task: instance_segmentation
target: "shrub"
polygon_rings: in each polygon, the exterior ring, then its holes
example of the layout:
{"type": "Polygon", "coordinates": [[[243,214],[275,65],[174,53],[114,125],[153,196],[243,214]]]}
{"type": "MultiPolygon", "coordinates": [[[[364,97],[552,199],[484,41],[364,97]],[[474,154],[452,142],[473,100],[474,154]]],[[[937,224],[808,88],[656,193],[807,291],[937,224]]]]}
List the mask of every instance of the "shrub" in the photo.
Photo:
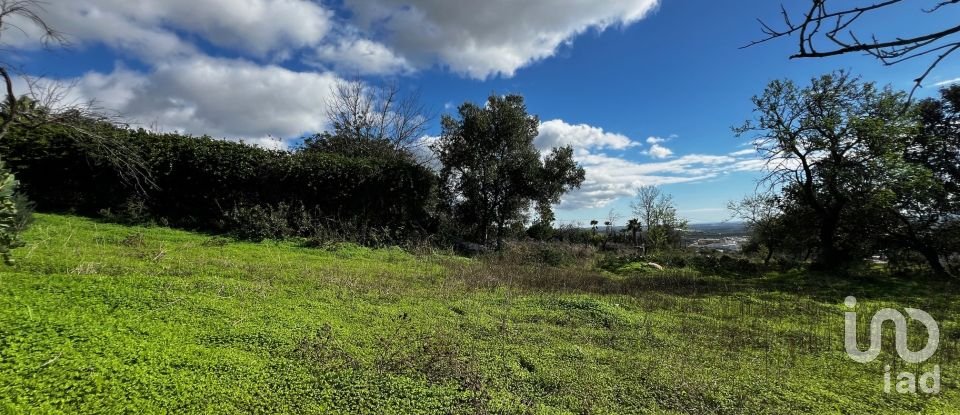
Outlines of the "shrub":
{"type": "Polygon", "coordinates": [[[234,237],[258,242],[267,239],[282,239],[291,235],[291,229],[287,221],[288,208],[284,203],[277,206],[264,206],[260,205],[246,206],[235,206],[224,214],[225,227],[234,237]]]}
{"type": "Polygon", "coordinates": [[[398,155],[378,155],[374,157],[354,157],[322,152],[269,150],[229,141],[175,134],[156,134],[141,130],[114,129],[108,133],[120,137],[140,154],[155,186],[139,186],[124,179],[106,157],[70,138],[68,130],[53,125],[29,130],[14,129],[0,147],[23,185],[23,189],[41,210],[73,212],[88,215],[106,214],[109,219],[125,222],[160,222],[183,228],[231,233],[244,238],[256,239],[335,232],[362,236],[365,240],[377,241],[401,239],[435,227],[429,214],[434,198],[435,175],[428,169],[398,155]]]}
{"type": "Polygon", "coordinates": [[[598,249],[590,245],[569,243],[551,242],[517,241],[506,244],[504,251],[497,254],[503,261],[521,264],[537,264],[558,267],[577,264],[581,264],[592,261],[598,249]]]}
{"type": "Polygon", "coordinates": [[[19,235],[21,228],[21,215],[18,215],[15,193],[17,183],[13,174],[6,170],[2,163],[0,163],[0,256],[6,264],[12,265],[14,261],[11,255],[11,250],[22,245],[19,235]]]}
{"type": "Polygon", "coordinates": [[[35,210],[35,205],[27,196],[20,192],[15,192],[13,199],[16,211],[15,228],[17,232],[24,232],[34,220],[33,214],[35,210]]]}

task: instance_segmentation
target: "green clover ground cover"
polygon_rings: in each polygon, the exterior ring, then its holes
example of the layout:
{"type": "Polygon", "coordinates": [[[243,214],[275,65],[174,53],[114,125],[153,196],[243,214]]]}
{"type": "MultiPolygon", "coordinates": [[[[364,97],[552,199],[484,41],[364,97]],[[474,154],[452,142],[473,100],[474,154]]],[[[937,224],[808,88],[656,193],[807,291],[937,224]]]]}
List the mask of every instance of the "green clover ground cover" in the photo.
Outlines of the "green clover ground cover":
{"type": "MultiPolygon", "coordinates": [[[[737,279],[703,276],[689,270],[652,271],[642,267],[625,267],[619,275],[579,265],[562,268],[487,260],[466,260],[438,254],[411,254],[399,249],[371,249],[341,244],[322,249],[300,247],[292,242],[251,244],[163,228],[127,227],[67,216],[42,215],[24,237],[27,246],[15,250],[17,265],[0,269],[0,411],[15,413],[683,413],[707,414],[774,413],[960,413],[957,288],[949,283],[900,281],[878,277],[842,280],[796,273],[737,279]],[[921,307],[940,321],[941,347],[932,360],[917,367],[900,365],[896,370],[924,371],[939,363],[943,375],[940,395],[889,395],[882,392],[884,365],[897,361],[891,338],[877,362],[855,364],[843,352],[843,298],[855,294],[863,307],[861,327],[877,307],[921,307]]],[[[912,350],[922,346],[923,332],[913,326],[912,350]]]]}

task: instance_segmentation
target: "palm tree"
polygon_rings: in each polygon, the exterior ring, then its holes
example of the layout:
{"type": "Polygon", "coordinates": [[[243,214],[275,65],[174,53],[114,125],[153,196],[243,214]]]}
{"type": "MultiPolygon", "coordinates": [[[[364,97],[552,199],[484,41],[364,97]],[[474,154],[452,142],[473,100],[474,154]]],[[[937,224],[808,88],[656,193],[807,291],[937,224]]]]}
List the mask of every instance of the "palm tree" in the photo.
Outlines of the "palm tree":
{"type": "Polygon", "coordinates": [[[638,245],[638,241],[637,237],[638,233],[641,229],[640,223],[638,219],[634,218],[635,219],[631,219],[627,222],[626,229],[631,232],[634,245],[638,245]]]}

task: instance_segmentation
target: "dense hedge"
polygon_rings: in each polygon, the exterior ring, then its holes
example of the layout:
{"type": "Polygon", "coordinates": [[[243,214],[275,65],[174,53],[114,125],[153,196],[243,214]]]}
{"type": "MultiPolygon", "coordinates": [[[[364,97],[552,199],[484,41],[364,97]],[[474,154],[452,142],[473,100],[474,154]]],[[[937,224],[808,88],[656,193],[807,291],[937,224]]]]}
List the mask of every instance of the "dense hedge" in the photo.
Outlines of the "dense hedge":
{"type": "Polygon", "coordinates": [[[16,131],[0,144],[0,151],[22,184],[22,189],[37,205],[37,209],[48,211],[69,211],[87,215],[108,213],[142,217],[185,228],[238,233],[256,239],[287,234],[307,234],[319,227],[330,229],[349,227],[354,230],[375,229],[397,235],[429,228],[429,208],[436,178],[431,171],[402,157],[359,158],[312,151],[293,152],[268,150],[235,142],[174,134],[156,134],[141,130],[107,129],[104,133],[125,144],[142,158],[156,186],[143,192],[121,176],[111,159],[111,152],[95,142],[73,139],[67,129],[52,127],[16,131]],[[255,231],[279,215],[283,230],[255,231]]]}

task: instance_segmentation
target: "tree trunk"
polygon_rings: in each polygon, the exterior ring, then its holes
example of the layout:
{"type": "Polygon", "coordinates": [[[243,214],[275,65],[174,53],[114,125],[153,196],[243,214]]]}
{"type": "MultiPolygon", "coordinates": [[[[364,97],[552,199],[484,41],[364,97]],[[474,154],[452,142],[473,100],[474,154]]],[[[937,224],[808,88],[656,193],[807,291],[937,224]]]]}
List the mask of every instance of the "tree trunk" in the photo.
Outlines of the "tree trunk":
{"type": "Polygon", "coordinates": [[[929,247],[924,247],[918,250],[924,256],[934,274],[940,277],[951,278],[955,277],[945,267],[937,250],[929,247]]]}
{"type": "Polygon", "coordinates": [[[836,269],[846,261],[844,253],[835,246],[836,232],[839,219],[838,215],[825,215],[822,219],[819,231],[819,252],[815,260],[814,266],[819,269],[825,270],[836,269]]]}
{"type": "Polygon", "coordinates": [[[502,221],[497,223],[497,228],[496,251],[498,252],[502,252],[503,245],[503,241],[504,229],[505,225],[502,221]]]}
{"type": "Polygon", "coordinates": [[[768,246],[768,248],[767,246],[768,252],[764,260],[764,266],[768,266],[771,259],[774,253],[774,249],[772,247],[768,246]]]}

